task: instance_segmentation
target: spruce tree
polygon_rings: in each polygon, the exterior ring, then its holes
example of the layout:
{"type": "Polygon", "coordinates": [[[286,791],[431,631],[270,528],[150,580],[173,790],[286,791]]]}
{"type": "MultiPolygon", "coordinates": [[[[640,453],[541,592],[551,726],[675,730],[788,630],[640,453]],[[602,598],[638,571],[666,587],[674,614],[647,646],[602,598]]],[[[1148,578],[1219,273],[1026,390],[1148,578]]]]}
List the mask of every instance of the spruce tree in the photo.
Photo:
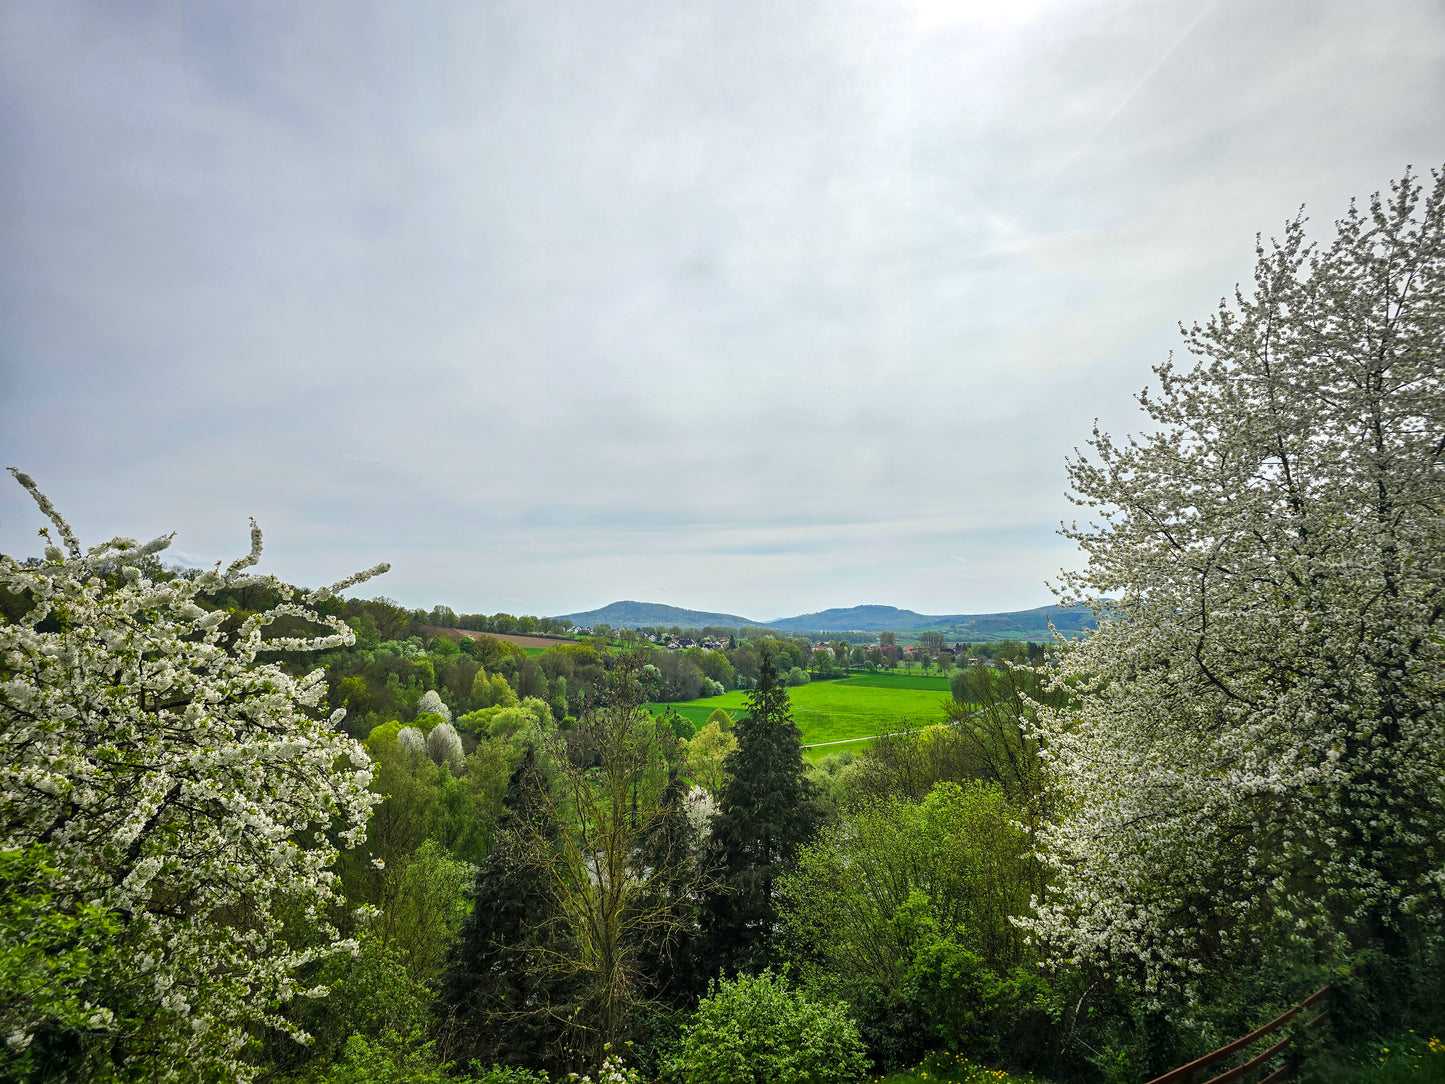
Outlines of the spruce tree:
{"type": "Polygon", "coordinates": [[[477,872],[474,908],[448,960],[439,996],[446,1025],[445,1055],[463,1068],[470,1060],[560,1071],[568,1067],[569,1030],[565,1022],[565,1008],[575,999],[566,979],[550,964],[565,930],[558,917],[546,870],[533,852],[539,842],[556,842],[559,832],[545,795],[546,782],[530,746],[509,779],[496,846],[477,872]]]}
{"type": "Polygon", "coordinates": [[[793,720],[787,690],[780,682],[770,651],[762,647],[757,686],[749,697],[750,712],[734,725],[738,746],[725,763],[731,778],[723,792],[711,835],[721,888],[707,897],[698,978],[705,980],[721,970],[728,974],[755,973],[774,961],[777,921],[777,881],[794,863],[799,848],[809,840],[818,823],[818,813],[803,772],[801,732],[793,720]]]}

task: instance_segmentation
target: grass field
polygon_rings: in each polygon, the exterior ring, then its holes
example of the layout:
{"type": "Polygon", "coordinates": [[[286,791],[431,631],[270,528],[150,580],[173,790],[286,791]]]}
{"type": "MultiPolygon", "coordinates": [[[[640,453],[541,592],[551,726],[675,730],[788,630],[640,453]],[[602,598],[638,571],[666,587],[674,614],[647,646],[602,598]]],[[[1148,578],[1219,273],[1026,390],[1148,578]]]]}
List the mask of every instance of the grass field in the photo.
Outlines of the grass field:
{"type": "MultiPolygon", "coordinates": [[[[805,745],[865,737],[893,730],[917,728],[944,721],[940,704],[949,696],[947,678],[869,673],[833,681],[822,681],[789,689],[793,715],[802,732],[805,745]]],[[[735,691],[719,696],[670,706],[700,727],[713,710],[720,707],[736,718],[746,712],[748,692],[735,691]]],[[[808,751],[812,758],[848,748],[860,750],[863,742],[808,751]]],[[[658,712],[669,705],[654,704],[649,707],[658,712]]]]}
{"type": "Polygon", "coordinates": [[[845,684],[857,687],[900,689],[910,689],[936,691],[943,695],[947,695],[949,691],[949,678],[936,673],[926,674],[915,672],[883,671],[885,672],[864,672],[829,684],[845,684]]]}
{"type": "Polygon", "coordinates": [[[1328,1050],[1305,1064],[1300,1072],[1300,1080],[1306,1084],[1438,1084],[1445,1081],[1445,1042],[1434,1032],[1418,1033],[1411,1030],[1385,1037],[1359,1041],[1347,1048],[1328,1050]]]}

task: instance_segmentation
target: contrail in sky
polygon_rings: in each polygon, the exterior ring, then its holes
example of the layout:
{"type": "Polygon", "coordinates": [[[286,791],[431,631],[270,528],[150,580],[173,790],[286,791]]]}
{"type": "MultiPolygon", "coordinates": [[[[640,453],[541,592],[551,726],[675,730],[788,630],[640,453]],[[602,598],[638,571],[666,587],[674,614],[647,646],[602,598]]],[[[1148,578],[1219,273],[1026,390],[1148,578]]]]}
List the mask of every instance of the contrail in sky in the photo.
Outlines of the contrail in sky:
{"type": "Polygon", "coordinates": [[[1036,204],[1057,182],[1065,172],[1088,152],[1104,132],[1192,32],[1199,23],[1217,4],[1219,0],[1209,0],[1156,61],[1144,74],[1079,148],[1066,159],[1036,193],[1032,202],[1036,204]]]}

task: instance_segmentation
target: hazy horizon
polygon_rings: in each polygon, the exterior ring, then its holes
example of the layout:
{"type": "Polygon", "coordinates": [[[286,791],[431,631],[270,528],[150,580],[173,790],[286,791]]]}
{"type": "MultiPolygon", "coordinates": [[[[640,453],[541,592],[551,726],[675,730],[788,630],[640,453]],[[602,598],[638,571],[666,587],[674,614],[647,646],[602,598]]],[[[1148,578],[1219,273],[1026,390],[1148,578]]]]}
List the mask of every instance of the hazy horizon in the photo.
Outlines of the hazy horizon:
{"type": "MultiPolygon", "coordinates": [[[[1445,11],[1437,2],[960,2],[496,4],[190,6],[20,1],[0,10],[0,236],[8,256],[0,273],[0,463],[31,472],[86,542],[176,531],[175,555],[196,564],[243,554],[251,515],[267,532],[266,570],[315,585],[387,559],[394,569],[359,592],[466,612],[576,613],[628,598],[732,614],[793,616],[870,600],[927,614],[1008,612],[1050,603],[1047,584],[1076,554],[1054,531],[1069,518],[1064,460],[1099,425],[1117,436],[1140,426],[1132,396],[1179,343],[1177,323],[1202,320],[1251,273],[1255,233],[1276,234],[1304,203],[1315,238],[1357,198],[1444,159],[1445,11]]],[[[35,553],[41,516],[8,478],[0,488],[0,552],[35,553]]]]}

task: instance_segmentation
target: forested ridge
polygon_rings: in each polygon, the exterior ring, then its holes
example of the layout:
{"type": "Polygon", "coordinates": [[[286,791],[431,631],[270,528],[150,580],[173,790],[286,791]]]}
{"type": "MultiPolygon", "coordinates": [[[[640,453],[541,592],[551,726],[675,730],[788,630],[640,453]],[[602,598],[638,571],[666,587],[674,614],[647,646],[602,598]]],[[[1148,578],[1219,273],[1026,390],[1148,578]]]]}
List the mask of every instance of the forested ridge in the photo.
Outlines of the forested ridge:
{"type": "Polygon", "coordinates": [[[1184,334],[1192,363],[1157,367],[1158,389],[1140,397],[1150,435],[1118,441],[1100,431],[1067,469],[1086,522],[1065,527],[1088,561],[1062,582],[1067,602],[1098,615],[1098,629],[1080,639],[951,647],[937,630],[909,645],[791,637],[771,629],[607,629],[530,651],[498,635],[564,631],[555,619],[424,611],[352,597],[384,564],[317,589],[261,574],[262,533],[238,561],[198,571],[165,564],[171,536],[85,545],[33,478],[11,469],[46,519],[42,556],[0,556],[0,987],[1,1077],[20,1080],[489,1081],[838,1082],[984,1078],[982,1068],[1060,1082],[1143,1081],[1221,1045],[1328,983],[1335,991],[1328,1028],[1300,1036],[1288,1056],[1321,1079],[1378,1036],[1421,1036],[1422,1071],[1440,1074],[1445,928],[1445,182],[1406,178],[1340,220],[1328,246],[1309,245],[1301,218],[1259,253],[1254,287],[1184,334]],[[950,694],[920,733],[884,735],[861,752],[806,762],[787,690],[848,671],[916,665],[948,673],[950,694]],[[662,706],[743,689],[748,708],[697,724],[662,706]]]}
{"type": "Polygon", "coordinates": [[[904,632],[940,631],[949,639],[973,641],[1012,638],[1050,639],[1050,626],[1070,632],[1094,627],[1094,616],[1088,608],[1073,606],[1042,606],[1027,610],[985,614],[928,615],[884,605],[863,605],[832,609],[762,622],[734,615],[682,609],[658,604],[623,601],[594,610],[563,615],[558,620],[590,628],[599,622],[611,627],[637,627],[660,626],[735,628],[762,627],[786,634],[845,634],[853,640],[872,641],[881,631],[904,632]]]}

